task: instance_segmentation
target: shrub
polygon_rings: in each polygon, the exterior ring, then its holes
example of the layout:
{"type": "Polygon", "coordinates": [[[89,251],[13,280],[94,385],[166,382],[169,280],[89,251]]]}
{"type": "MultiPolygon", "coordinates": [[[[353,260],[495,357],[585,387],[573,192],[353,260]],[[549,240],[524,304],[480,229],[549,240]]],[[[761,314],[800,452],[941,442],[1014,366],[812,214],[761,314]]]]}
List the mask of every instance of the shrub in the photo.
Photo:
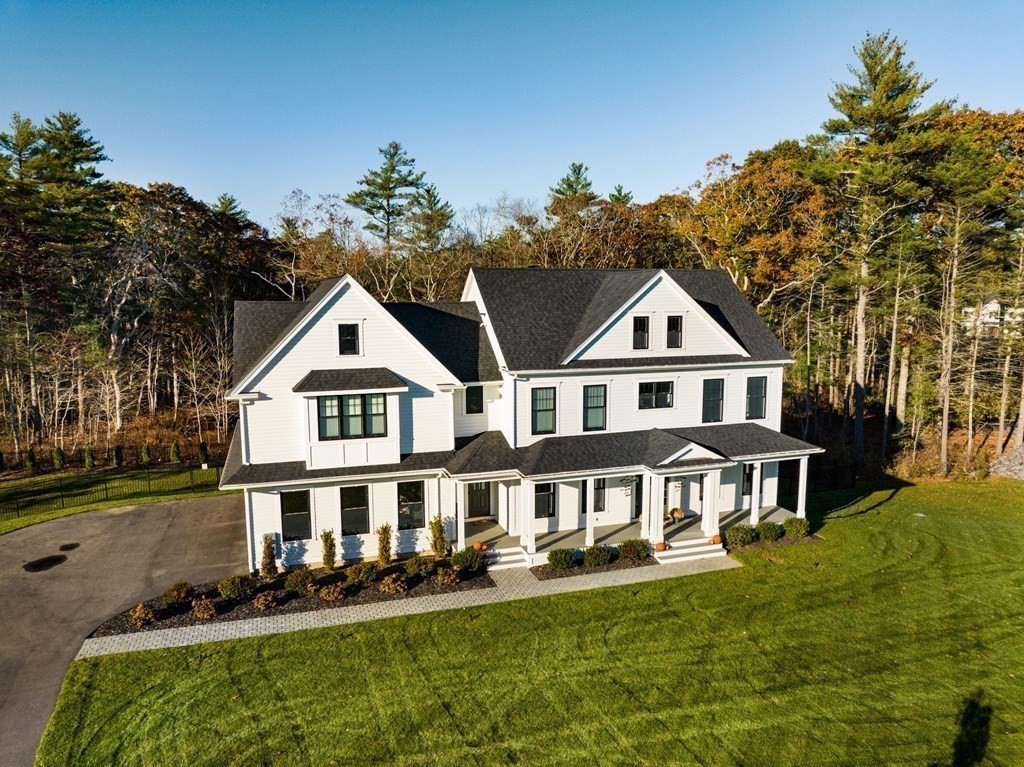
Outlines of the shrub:
{"type": "Polygon", "coordinates": [[[129,612],[129,622],[137,630],[156,621],[156,617],[152,608],[145,604],[140,603],[129,612]]]}
{"type": "Polygon", "coordinates": [[[361,585],[367,585],[374,582],[377,578],[378,570],[377,566],[373,563],[356,563],[348,568],[347,573],[347,577],[350,582],[361,585]]]}
{"type": "Polygon", "coordinates": [[[38,468],[38,463],[34,448],[29,447],[25,454],[24,463],[26,471],[30,473],[36,472],[38,468]]]}
{"type": "Polygon", "coordinates": [[[459,582],[458,572],[452,568],[442,567],[437,569],[436,580],[436,584],[440,587],[451,587],[455,585],[459,582]]]}
{"type": "Polygon", "coordinates": [[[181,459],[180,454],[180,443],[176,440],[172,442],[170,450],[170,461],[174,463],[180,463],[181,459]]]}
{"type": "Polygon", "coordinates": [[[647,559],[650,555],[650,543],[646,539],[636,538],[622,540],[618,545],[618,552],[620,557],[624,560],[632,562],[638,562],[647,559]]]}
{"type": "Polygon", "coordinates": [[[773,542],[782,537],[783,533],[782,527],[773,521],[765,520],[758,523],[756,530],[758,538],[768,543],[773,542]]]}
{"type": "Polygon", "coordinates": [[[312,572],[305,568],[300,568],[289,572],[285,579],[284,586],[286,590],[299,596],[303,596],[309,592],[309,587],[314,581],[314,577],[312,572]]]}
{"type": "Polygon", "coordinates": [[[785,520],[782,524],[786,534],[793,538],[801,538],[806,537],[809,533],[809,523],[807,519],[803,518],[792,517],[785,520]]]}
{"type": "Polygon", "coordinates": [[[583,561],[584,567],[599,567],[609,564],[613,558],[613,550],[609,546],[602,544],[596,544],[584,549],[583,561]]]}
{"type": "Polygon", "coordinates": [[[453,568],[460,571],[473,572],[481,570],[484,566],[485,560],[484,552],[476,550],[471,547],[467,547],[454,553],[451,558],[451,563],[453,568]]]}
{"type": "Polygon", "coordinates": [[[93,447],[90,445],[86,445],[84,449],[84,467],[87,469],[93,469],[95,464],[95,459],[93,447]]]}
{"type": "Polygon", "coordinates": [[[406,573],[411,577],[427,577],[433,572],[434,566],[433,561],[422,557],[418,554],[413,554],[405,563],[406,573]]]}
{"type": "Polygon", "coordinates": [[[171,606],[177,606],[186,603],[193,595],[193,585],[187,581],[178,581],[166,589],[163,594],[163,598],[166,605],[171,606]]]}
{"type": "Polygon", "coordinates": [[[261,577],[265,580],[271,580],[277,575],[278,571],[276,560],[276,537],[272,534],[265,534],[262,539],[262,552],[260,570],[261,577]]]}
{"type": "Polygon", "coordinates": [[[216,616],[216,608],[213,600],[206,597],[202,597],[192,601],[192,613],[195,618],[202,620],[209,620],[216,616]]]}
{"type": "Polygon", "coordinates": [[[112,459],[112,464],[114,467],[118,467],[122,466],[124,462],[123,449],[121,445],[116,445],[113,450],[112,459]]]}
{"type": "Polygon", "coordinates": [[[221,580],[218,584],[218,590],[221,596],[226,599],[237,600],[247,600],[252,597],[255,589],[251,578],[244,575],[232,576],[221,580]]]}
{"type": "Polygon", "coordinates": [[[332,603],[343,600],[345,596],[343,584],[335,583],[321,587],[318,592],[318,596],[321,601],[332,603]]]}
{"type": "Polygon", "coordinates": [[[277,603],[276,594],[273,590],[267,590],[256,595],[253,601],[253,606],[258,610],[262,612],[270,609],[276,606],[277,603]]]}
{"type": "Polygon", "coordinates": [[[575,551],[568,548],[552,549],[548,554],[547,560],[548,566],[555,570],[565,570],[574,566],[576,562],[575,551]]]}
{"type": "Polygon", "coordinates": [[[385,566],[391,562],[392,556],[392,529],[390,523],[386,523],[377,528],[376,533],[378,540],[378,552],[377,559],[379,566],[385,566]]]}
{"type": "Polygon", "coordinates": [[[334,570],[336,563],[336,546],[334,534],[332,529],[326,529],[321,532],[322,556],[322,561],[325,568],[329,571],[334,570]]]}
{"type": "Polygon", "coordinates": [[[140,456],[140,463],[144,466],[149,466],[151,462],[150,452],[148,444],[144,443],[142,446],[140,456]]]}
{"type": "Polygon", "coordinates": [[[207,443],[204,441],[200,441],[198,449],[198,455],[200,464],[207,464],[209,461],[209,452],[207,443]]]}
{"type": "Polygon", "coordinates": [[[408,585],[405,576],[399,573],[395,573],[384,578],[379,585],[379,588],[382,593],[393,595],[404,593],[408,590],[408,585]]]}
{"type": "Polygon", "coordinates": [[[435,556],[439,558],[446,556],[448,549],[448,541],[445,532],[444,523],[439,514],[431,518],[429,522],[430,545],[435,556]]]}
{"type": "Polygon", "coordinates": [[[750,524],[741,523],[732,526],[725,531],[725,540],[728,548],[732,549],[739,548],[752,544],[757,540],[757,531],[750,524]]]}
{"type": "Polygon", "coordinates": [[[52,457],[54,469],[59,471],[64,469],[65,464],[65,458],[64,453],[61,447],[58,446],[54,448],[52,457]]]}

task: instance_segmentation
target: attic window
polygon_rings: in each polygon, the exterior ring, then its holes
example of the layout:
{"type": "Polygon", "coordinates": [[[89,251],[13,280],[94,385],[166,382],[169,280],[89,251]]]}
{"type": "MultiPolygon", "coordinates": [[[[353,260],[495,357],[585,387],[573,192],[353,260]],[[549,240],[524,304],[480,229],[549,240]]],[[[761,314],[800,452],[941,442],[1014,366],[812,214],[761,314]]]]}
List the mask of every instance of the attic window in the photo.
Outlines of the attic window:
{"type": "Polygon", "coordinates": [[[338,324],[339,348],[339,355],[357,355],[360,353],[359,348],[359,326],[356,324],[338,324]]]}
{"type": "Polygon", "coordinates": [[[679,349],[683,348],[683,317],[680,315],[670,315],[667,319],[667,348],[672,349],[679,349]]]}
{"type": "Polygon", "coordinates": [[[633,350],[645,350],[649,348],[649,317],[643,316],[633,318],[633,350]]]}

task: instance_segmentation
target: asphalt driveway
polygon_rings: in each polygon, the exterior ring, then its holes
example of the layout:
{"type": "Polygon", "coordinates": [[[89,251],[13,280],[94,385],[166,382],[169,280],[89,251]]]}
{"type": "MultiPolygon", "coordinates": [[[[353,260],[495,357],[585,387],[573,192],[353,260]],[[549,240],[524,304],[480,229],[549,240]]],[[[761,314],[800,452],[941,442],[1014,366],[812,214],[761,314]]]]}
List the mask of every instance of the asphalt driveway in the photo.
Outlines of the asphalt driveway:
{"type": "Polygon", "coordinates": [[[0,766],[13,767],[32,765],[41,735],[52,712],[67,668],[87,635],[108,617],[162,592],[165,587],[182,578],[199,584],[246,570],[243,503],[241,494],[227,495],[85,513],[36,525],[0,536],[0,766]],[[67,560],[42,572],[25,572],[23,565],[38,558],[63,554],[67,560]],[[64,544],[79,544],[69,551],[58,551],[64,544]]]}

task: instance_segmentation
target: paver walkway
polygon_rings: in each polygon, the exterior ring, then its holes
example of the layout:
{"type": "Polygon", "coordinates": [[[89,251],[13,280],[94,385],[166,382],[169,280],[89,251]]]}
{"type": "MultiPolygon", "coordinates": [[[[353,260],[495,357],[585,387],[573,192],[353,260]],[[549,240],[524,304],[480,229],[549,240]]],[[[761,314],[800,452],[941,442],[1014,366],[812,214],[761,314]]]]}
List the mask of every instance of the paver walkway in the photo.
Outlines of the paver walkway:
{"type": "Polygon", "coordinates": [[[541,581],[525,568],[502,570],[490,573],[497,587],[293,614],[133,633],[85,640],[78,654],[78,659],[110,654],[174,647],[282,633],[306,629],[332,626],[551,595],[659,580],[740,567],[737,561],[728,556],[664,565],[657,565],[541,581]]]}

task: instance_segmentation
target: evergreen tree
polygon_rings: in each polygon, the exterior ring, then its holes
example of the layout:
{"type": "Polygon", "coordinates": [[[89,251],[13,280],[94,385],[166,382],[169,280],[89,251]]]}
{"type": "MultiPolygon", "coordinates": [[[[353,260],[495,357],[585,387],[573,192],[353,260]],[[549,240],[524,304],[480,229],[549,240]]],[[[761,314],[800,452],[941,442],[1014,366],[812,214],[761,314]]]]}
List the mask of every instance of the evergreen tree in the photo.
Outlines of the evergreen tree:
{"type": "Polygon", "coordinates": [[[614,204],[628,205],[633,202],[633,194],[625,190],[621,184],[614,187],[612,192],[608,196],[608,201],[614,204]]]}
{"type": "Polygon", "coordinates": [[[575,162],[570,164],[569,170],[550,191],[550,202],[547,208],[548,214],[564,220],[580,216],[599,199],[599,195],[593,192],[592,183],[588,176],[589,168],[582,163],[575,162]]]}

